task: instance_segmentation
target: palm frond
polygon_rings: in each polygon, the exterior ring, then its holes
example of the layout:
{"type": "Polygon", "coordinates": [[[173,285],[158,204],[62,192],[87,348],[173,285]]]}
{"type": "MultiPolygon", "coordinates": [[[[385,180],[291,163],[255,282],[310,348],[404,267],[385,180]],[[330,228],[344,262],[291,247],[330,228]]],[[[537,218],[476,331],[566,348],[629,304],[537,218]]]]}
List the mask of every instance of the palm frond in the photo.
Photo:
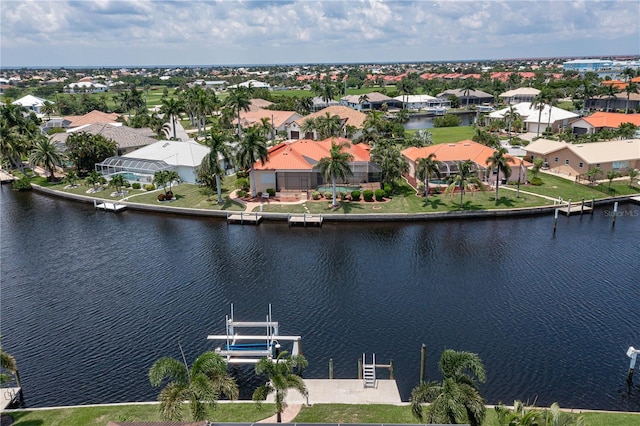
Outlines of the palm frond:
{"type": "Polygon", "coordinates": [[[159,386],[166,377],[185,386],[188,382],[188,373],[184,364],[172,357],[163,357],[155,362],[149,371],[149,378],[152,386],[159,386]]]}

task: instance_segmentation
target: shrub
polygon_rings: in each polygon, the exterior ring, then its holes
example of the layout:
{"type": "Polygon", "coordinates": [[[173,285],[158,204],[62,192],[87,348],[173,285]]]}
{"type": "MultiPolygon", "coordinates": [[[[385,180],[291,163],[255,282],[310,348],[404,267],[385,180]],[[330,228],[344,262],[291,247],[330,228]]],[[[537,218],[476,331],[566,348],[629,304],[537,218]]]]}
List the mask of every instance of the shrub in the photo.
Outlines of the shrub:
{"type": "Polygon", "coordinates": [[[13,181],[12,184],[12,189],[18,191],[27,191],[32,189],[32,187],[29,179],[25,176],[18,180],[13,181]]]}
{"type": "Polygon", "coordinates": [[[155,185],[153,184],[146,184],[144,187],[145,190],[147,191],[151,191],[155,190],[155,185]]]}
{"type": "Polygon", "coordinates": [[[132,189],[137,189],[135,190],[141,189],[141,184],[139,182],[135,182],[131,185],[132,187],[132,189]]]}
{"type": "Polygon", "coordinates": [[[461,118],[454,114],[447,114],[440,117],[435,117],[432,122],[435,128],[444,127],[456,127],[461,125],[461,118]]]}
{"type": "Polygon", "coordinates": [[[362,195],[363,195],[364,202],[365,201],[369,202],[373,201],[374,194],[372,190],[364,190],[362,195]]]}
{"type": "Polygon", "coordinates": [[[241,198],[243,198],[247,196],[247,191],[241,189],[237,191],[237,196],[241,198]]]}
{"type": "Polygon", "coordinates": [[[543,185],[543,183],[542,179],[538,177],[535,177],[531,179],[530,183],[535,186],[539,186],[543,185]]]}
{"type": "Polygon", "coordinates": [[[311,195],[313,200],[319,200],[321,196],[321,194],[317,191],[313,191],[311,195]]]}
{"type": "Polygon", "coordinates": [[[248,178],[238,178],[236,181],[236,188],[239,189],[246,191],[248,191],[250,187],[250,183],[248,178]]]}
{"type": "Polygon", "coordinates": [[[164,193],[159,193],[157,197],[158,201],[165,201],[166,198],[164,193]]]}
{"type": "Polygon", "coordinates": [[[376,201],[383,201],[385,196],[385,190],[383,189],[377,189],[375,192],[375,197],[376,201]]]}
{"type": "Polygon", "coordinates": [[[165,197],[165,201],[166,199],[167,201],[173,199],[174,197],[173,193],[170,191],[168,192],[167,193],[165,197]]]}
{"type": "Polygon", "coordinates": [[[333,195],[332,192],[328,191],[324,193],[324,197],[327,199],[332,199],[333,195]]]}
{"type": "Polygon", "coordinates": [[[352,199],[355,201],[359,201],[360,199],[361,194],[359,190],[355,190],[351,192],[352,199]]]}
{"type": "Polygon", "coordinates": [[[345,200],[347,199],[347,192],[340,192],[339,197],[340,195],[340,199],[344,201],[345,200]]]}
{"type": "Polygon", "coordinates": [[[383,187],[384,192],[386,197],[389,197],[393,192],[393,186],[389,183],[385,183],[383,187]]]}
{"type": "Polygon", "coordinates": [[[274,188],[267,188],[266,192],[268,193],[270,197],[274,197],[276,192],[274,188]]]}
{"type": "Polygon", "coordinates": [[[247,178],[249,177],[249,173],[248,172],[244,170],[241,170],[236,173],[236,177],[239,179],[243,178],[247,178]]]}

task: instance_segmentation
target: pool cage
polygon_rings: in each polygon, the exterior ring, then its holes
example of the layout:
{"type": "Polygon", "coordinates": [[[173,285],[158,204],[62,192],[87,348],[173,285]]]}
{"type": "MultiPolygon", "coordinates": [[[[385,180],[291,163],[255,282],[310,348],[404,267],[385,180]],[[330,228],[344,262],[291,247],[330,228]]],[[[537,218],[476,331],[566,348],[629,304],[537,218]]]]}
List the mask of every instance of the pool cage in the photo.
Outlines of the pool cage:
{"type": "MultiPolygon", "coordinates": [[[[451,177],[459,173],[458,162],[454,161],[441,161],[438,167],[443,180],[446,180],[451,177]]],[[[476,163],[472,162],[470,170],[482,179],[486,168],[481,167],[476,163]]]]}
{"type": "Polygon", "coordinates": [[[161,160],[152,160],[123,157],[109,157],[102,162],[95,165],[95,169],[100,173],[108,180],[114,175],[120,174],[124,176],[129,182],[152,183],[156,172],[166,170],[173,170],[174,167],[161,160]]]}

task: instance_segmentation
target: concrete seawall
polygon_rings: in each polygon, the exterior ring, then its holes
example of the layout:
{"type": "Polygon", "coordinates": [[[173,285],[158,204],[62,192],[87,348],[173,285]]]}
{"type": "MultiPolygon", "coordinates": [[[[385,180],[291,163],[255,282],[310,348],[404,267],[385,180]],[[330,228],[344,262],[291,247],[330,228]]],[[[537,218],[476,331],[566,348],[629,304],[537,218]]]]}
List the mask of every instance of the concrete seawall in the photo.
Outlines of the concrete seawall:
{"type": "MultiPolygon", "coordinates": [[[[416,213],[379,213],[357,214],[322,214],[324,221],[337,222],[369,222],[373,221],[382,222],[409,222],[472,219],[483,219],[517,217],[551,214],[558,206],[541,206],[537,207],[471,211],[451,212],[416,213]]],[[[120,204],[126,205],[128,209],[139,211],[166,214],[171,214],[201,217],[226,218],[229,211],[175,207],[164,205],[155,205],[138,203],[127,201],[116,201],[120,204]]],[[[101,198],[63,192],[33,184],[33,189],[41,193],[88,204],[92,204],[96,201],[105,201],[101,198]]],[[[260,212],[264,220],[288,222],[288,213],[260,212]]],[[[613,205],[614,202],[625,202],[630,201],[631,196],[619,196],[594,201],[596,206],[613,205]]]]}

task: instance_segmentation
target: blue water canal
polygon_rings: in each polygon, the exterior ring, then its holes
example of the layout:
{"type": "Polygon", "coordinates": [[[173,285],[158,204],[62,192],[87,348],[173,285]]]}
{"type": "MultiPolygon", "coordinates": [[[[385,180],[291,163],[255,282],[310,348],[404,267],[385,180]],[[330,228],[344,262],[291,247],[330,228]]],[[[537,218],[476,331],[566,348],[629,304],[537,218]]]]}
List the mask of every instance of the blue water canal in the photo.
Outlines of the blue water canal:
{"type": "MultiPolygon", "coordinates": [[[[4,348],[18,360],[28,407],[154,400],[158,392],[148,384],[147,371],[159,356],[179,356],[178,342],[182,342],[188,361],[214,346],[205,336],[224,333],[224,317],[234,302],[237,320],[264,320],[271,302],[274,319],[281,323],[281,334],[302,334],[302,348],[310,364],[304,375],[310,378],[327,378],[329,358],[333,358],[336,378],[356,378],[356,362],[363,352],[375,352],[380,363],[393,359],[402,399],[407,400],[418,380],[420,345],[427,344],[427,379],[438,379],[437,360],[444,347],[475,352],[483,359],[489,377],[481,389],[489,403],[527,400],[545,406],[557,400],[561,406],[640,411],[639,375],[629,395],[625,382],[629,361],[625,354],[629,345],[640,346],[639,206],[624,205],[613,228],[610,213],[599,207],[593,216],[559,218],[557,234],[552,236],[552,215],[517,219],[396,223],[325,223],[322,228],[289,228],[283,223],[264,222],[259,226],[228,225],[222,220],[146,214],[129,211],[119,214],[96,212],[91,206],[31,193],[14,193],[5,185],[1,190],[1,330],[4,348]]],[[[256,384],[249,369],[234,369],[247,396],[256,384]]]]}

